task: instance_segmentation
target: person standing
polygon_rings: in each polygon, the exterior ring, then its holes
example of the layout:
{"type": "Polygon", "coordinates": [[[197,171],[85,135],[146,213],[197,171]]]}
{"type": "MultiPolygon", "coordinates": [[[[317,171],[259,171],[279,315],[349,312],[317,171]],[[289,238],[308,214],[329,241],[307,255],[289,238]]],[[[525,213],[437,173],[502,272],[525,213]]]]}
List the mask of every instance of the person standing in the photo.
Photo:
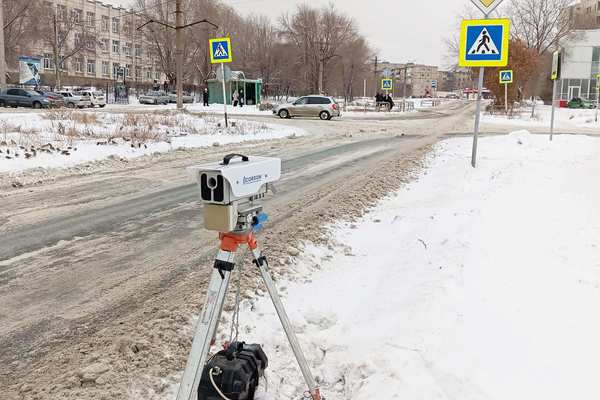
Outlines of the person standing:
{"type": "Polygon", "coordinates": [[[239,103],[240,107],[243,107],[244,105],[244,93],[243,89],[240,89],[239,98],[239,103]]]}
{"type": "Polygon", "coordinates": [[[237,107],[239,98],[239,94],[237,90],[235,90],[232,96],[232,101],[233,107],[237,107]]]}
{"type": "Polygon", "coordinates": [[[391,111],[395,105],[392,98],[390,94],[388,94],[390,93],[386,94],[385,100],[388,104],[388,110],[391,111]]]}
{"type": "Polygon", "coordinates": [[[209,106],[209,95],[208,88],[205,87],[203,91],[203,106],[205,106],[205,107],[209,106]]]}

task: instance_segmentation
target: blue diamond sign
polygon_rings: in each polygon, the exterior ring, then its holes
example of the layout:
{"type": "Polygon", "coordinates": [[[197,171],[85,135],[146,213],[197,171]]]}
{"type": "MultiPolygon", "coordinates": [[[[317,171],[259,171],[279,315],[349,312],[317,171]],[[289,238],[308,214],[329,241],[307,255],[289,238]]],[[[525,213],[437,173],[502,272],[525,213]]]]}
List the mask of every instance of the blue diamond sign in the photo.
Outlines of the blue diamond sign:
{"type": "Polygon", "coordinates": [[[484,19],[480,20],[466,20],[462,22],[459,53],[459,65],[463,67],[500,67],[508,65],[510,20],[508,19],[484,19]]]}
{"type": "Polygon", "coordinates": [[[215,64],[218,63],[227,63],[232,62],[231,45],[231,41],[229,37],[224,38],[220,38],[210,39],[209,44],[211,63],[215,64]]]}
{"type": "Polygon", "coordinates": [[[499,71],[499,76],[500,84],[506,84],[513,83],[513,71],[511,70],[501,70],[503,71],[499,71]]]}

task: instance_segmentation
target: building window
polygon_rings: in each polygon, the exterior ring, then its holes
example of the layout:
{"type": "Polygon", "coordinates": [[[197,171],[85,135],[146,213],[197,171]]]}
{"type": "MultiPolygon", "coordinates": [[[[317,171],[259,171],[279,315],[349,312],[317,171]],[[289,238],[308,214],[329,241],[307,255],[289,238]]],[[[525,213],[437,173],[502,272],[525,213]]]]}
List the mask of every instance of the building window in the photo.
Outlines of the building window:
{"type": "Polygon", "coordinates": [[[118,54],[120,50],[120,42],[117,40],[113,40],[112,50],[114,54],[115,53],[118,54]]]}
{"type": "Polygon", "coordinates": [[[95,13],[91,12],[87,12],[86,15],[86,25],[89,27],[94,27],[95,25],[95,13]]]}
{"type": "Polygon", "coordinates": [[[92,59],[88,59],[87,62],[87,74],[90,75],[96,75],[96,60],[92,59]]]}
{"type": "Polygon", "coordinates": [[[131,64],[127,64],[125,68],[125,76],[127,77],[131,77],[132,66],[131,64]]]}
{"type": "Polygon", "coordinates": [[[102,73],[104,76],[108,76],[109,74],[109,62],[107,61],[102,61],[102,73]]]}
{"type": "Polygon", "coordinates": [[[136,44],[135,47],[135,57],[142,57],[142,46],[140,44],[136,44]]]}
{"type": "Polygon", "coordinates": [[[57,5],[57,16],[59,20],[63,20],[63,21],[67,19],[67,7],[64,5],[57,5]]]}
{"type": "Polygon", "coordinates": [[[146,78],[147,80],[151,80],[152,78],[152,71],[149,69],[147,69],[146,72],[146,78]]]}
{"type": "Polygon", "coordinates": [[[77,48],[81,46],[82,44],[82,40],[81,33],[79,32],[75,32],[74,35],[74,46],[77,48]]]}
{"type": "Polygon", "coordinates": [[[120,22],[119,18],[115,17],[113,17],[112,20],[112,32],[116,34],[118,34],[120,31],[120,22]]]}
{"type": "Polygon", "coordinates": [[[87,35],[85,39],[86,41],[86,49],[92,51],[94,51],[96,48],[96,43],[97,41],[95,36],[87,35]]]}
{"type": "Polygon", "coordinates": [[[110,51],[109,50],[109,39],[102,38],[99,43],[100,44],[99,48],[100,46],[101,51],[106,52],[110,51]]]}
{"type": "Polygon", "coordinates": [[[117,78],[119,77],[119,73],[121,69],[120,65],[117,63],[113,63],[113,77],[117,78]]]}
{"type": "Polygon", "coordinates": [[[155,73],[155,79],[158,80],[160,78],[160,74],[157,70],[155,73]]]}
{"type": "Polygon", "coordinates": [[[109,17],[107,16],[102,16],[101,23],[101,30],[104,32],[108,32],[109,30],[109,17]]]}
{"type": "Polygon", "coordinates": [[[72,10],[71,11],[71,17],[74,23],[79,24],[82,22],[82,17],[83,11],[80,9],[74,9],[72,10]]]}
{"type": "Polygon", "coordinates": [[[54,68],[53,57],[51,54],[47,53],[46,52],[43,56],[43,68],[46,69],[52,69],[54,68]]]}
{"type": "Polygon", "coordinates": [[[83,59],[81,58],[75,58],[74,63],[74,69],[76,73],[82,73],[83,71],[83,59]]]}
{"type": "Polygon", "coordinates": [[[131,35],[131,26],[128,21],[125,21],[123,25],[123,30],[124,34],[129,35],[131,35]]]}
{"type": "Polygon", "coordinates": [[[123,44],[123,53],[127,56],[131,56],[131,43],[127,43],[127,42],[123,44]]]}

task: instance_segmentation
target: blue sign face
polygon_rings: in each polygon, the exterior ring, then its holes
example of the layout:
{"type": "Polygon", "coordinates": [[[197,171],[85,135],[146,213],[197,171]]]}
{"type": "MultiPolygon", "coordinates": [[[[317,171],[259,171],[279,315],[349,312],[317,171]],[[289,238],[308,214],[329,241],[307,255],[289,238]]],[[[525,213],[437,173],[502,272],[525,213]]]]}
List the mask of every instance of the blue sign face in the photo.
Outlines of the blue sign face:
{"type": "Polygon", "coordinates": [[[479,26],[467,26],[466,45],[467,52],[465,56],[467,61],[498,61],[502,60],[503,44],[503,35],[505,27],[502,25],[483,25],[479,26]]]}
{"type": "Polygon", "coordinates": [[[503,73],[502,71],[501,78],[502,82],[512,82],[512,72],[510,71],[504,71],[503,73]]]}

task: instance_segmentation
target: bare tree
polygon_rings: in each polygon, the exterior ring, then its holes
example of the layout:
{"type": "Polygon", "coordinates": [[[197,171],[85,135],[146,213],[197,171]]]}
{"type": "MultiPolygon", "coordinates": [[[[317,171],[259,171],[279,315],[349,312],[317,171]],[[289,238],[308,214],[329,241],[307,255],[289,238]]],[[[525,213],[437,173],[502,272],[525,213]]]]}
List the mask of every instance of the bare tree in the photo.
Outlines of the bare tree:
{"type": "Polygon", "coordinates": [[[569,34],[571,30],[571,21],[564,12],[573,0],[510,0],[506,8],[506,10],[511,19],[512,25],[511,31],[513,38],[523,41],[528,48],[534,49],[541,55],[558,46],[559,42],[569,34]]]}
{"type": "Polygon", "coordinates": [[[299,5],[294,15],[284,15],[280,18],[281,32],[282,36],[294,44],[299,52],[297,62],[304,72],[306,85],[311,90],[323,90],[327,78],[325,74],[329,63],[335,58],[341,56],[338,50],[345,44],[357,39],[358,35],[354,20],[338,12],[332,4],[326,7],[319,9],[312,8],[306,4],[299,5]]]}
{"type": "MultiPolygon", "coordinates": [[[[95,52],[96,46],[96,38],[92,31],[86,28],[81,10],[77,10],[73,9],[69,11],[66,7],[59,4],[55,5],[47,4],[42,15],[50,15],[50,23],[46,31],[42,33],[42,40],[52,49],[52,57],[55,79],[55,86],[59,89],[62,85],[62,73],[67,67],[67,61],[76,56],[86,51],[95,52]]],[[[85,68],[81,64],[79,68],[85,68]]]]}
{"type": "Polygon", "coordinates": [[[44,15],[40,12],[42,7],[41,2],[37,1],[29,1],[25,2],[18,0],[4,0],[4,23],[5,51],[7,64],[14,66],[18,55],[27,53],[32,45],[41,35],[40,33],[41,29],[38,21],[39,15],[44,15]]]}

